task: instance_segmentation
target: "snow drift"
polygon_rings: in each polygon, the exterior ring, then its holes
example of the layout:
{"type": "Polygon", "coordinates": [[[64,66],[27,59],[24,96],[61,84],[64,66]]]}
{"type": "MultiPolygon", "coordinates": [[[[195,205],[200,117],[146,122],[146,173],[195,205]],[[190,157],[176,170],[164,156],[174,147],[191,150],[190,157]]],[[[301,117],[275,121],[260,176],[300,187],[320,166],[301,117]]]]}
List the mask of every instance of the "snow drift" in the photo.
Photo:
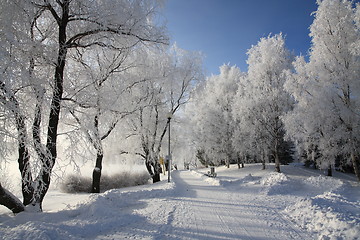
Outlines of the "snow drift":
{"type": "Polygon", "coordinates": [[[319,176],[320,172],[293,166],[283,166],[283,173],[273,173],[272,169],[262,170],[260,165],[253,164],[238,170],[235,165],[229,169],[221,167],[217,168],[218,177],[212,179],[203,175],[206,170],[175,172],[170,184],[164,181],[157,184],[110,190],[100,194],[67,194],[54,191],[50,191],[45,200],[44,213],[23,212],[15,216],[4,208],[0,209],[0,239],[122,239],[126,238],[137,239],[209,239],[211,235],[215,239],[258,239],[262,238],[282,240],[289,239],[331,239],[356,240],[360,234],[360,185],[355,180],[348,180],[351,176],[336,173],[334,178],[319,176]]]}

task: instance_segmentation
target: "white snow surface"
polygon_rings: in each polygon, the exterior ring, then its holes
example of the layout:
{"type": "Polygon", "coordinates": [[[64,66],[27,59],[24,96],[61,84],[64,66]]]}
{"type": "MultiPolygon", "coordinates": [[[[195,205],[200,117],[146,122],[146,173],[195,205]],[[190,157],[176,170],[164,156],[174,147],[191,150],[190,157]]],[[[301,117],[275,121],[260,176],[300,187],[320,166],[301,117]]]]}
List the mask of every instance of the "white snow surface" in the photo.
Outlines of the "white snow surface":
{"type": "Polygon", "coordinates": [[[360,239],[360,186],[354,176],[336,172],[334,177],[324,177],[321,172],[294,165],[282,166],[282,173],[273,173],[273,166],[269,166],[267,170],[261,170],[261,165],[253,164],[242,169],[221,167],[216,168],[217,178],[210,178],[203,175],[208,169],[189,171],[172,171],[172,182],[163,181],[155,184],[112,190],[99,194],[66,194],[52,190],[45,196],[43,213],[23,212],[15,216],[5,208],[0,208],[0,239],[200,239],[280,239],[327,239],[360,239]]]}

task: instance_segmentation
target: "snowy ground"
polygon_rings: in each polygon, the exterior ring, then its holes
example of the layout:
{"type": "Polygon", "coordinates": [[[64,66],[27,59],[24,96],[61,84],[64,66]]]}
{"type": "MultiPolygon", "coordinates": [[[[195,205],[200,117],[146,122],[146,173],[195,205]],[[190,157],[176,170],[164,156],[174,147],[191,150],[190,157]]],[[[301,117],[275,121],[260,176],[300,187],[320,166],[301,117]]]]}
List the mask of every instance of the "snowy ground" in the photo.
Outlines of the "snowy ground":
{"type": "Polygon", "coordinates": [[[25,212],[14,216],[4,208],[0,208],[0,239],[257,239],[360,239],[360,186],[352,175],[336,173],[334,178],[323,177],[319,171],[314,171],[298,166],[282,166],[282,174],[273,173],[273,166],[265,171],[260,170],[261,165],[248,165],[243,169],[237,169],[235,165],[228,169],[221,167],[217,168],[218,178],[207,178],[203,174],[207,169],[195,171],[173,171],[171,184],[164,181],[157,184],[108,191],[98,195],[81,194],[73,195],[52,191],[46,196],[44,204],[44,213],[33,213],[25,212]]]}

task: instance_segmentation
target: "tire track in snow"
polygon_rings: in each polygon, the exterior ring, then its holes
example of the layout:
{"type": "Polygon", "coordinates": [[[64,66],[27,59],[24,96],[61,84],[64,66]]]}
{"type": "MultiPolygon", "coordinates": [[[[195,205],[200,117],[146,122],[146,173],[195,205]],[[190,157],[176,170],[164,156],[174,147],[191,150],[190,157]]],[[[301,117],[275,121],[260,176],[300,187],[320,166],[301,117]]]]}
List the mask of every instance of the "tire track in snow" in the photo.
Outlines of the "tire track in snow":
{"type": "MultiPolygon", "coordinates": [[[[294,224],[282,216],[276,208],[266,205],[270,205],[256,194],[256,195],[243,192],[234,192],[222,186],[211,186],[203,181],[195,180],[193,175],[187,172],[181,172],[178,177],[183,179],[188,186],[182,183],[182,187],[190,188],[196,192],[196,197],[194,197],[191,211],[196,212],[197,220],[202,222],[197,235],[194,232],[194,238],[201,236],[206,232],[212,233],[214,235],[209,234],[210,239],[257,239],[261,238],[270,239],[310,239],[314,236],[297,228],[294,224]],[[207,212],[203,209],[208,209],[207,212]]],[[[202,240],[207,238],[198,238],[202,240]]]]}
{"type": "Polygon", "coordinates": [[[238,211],[238,206],[236,204],[229,202],[230,197],[230,193],[220,186],[211,186],[198,178],[195,177],[187,172],[181,172],[181,177],[185,179],[189,186],[187,186],[182,183],[183,187],[193,188],[197,191],[196,197],[193,198],[191,206],[191,211],[195,213],[197,224],[196,232],[193,233],[193,238],[198,239],[254,239],[247,229],[236,223],[239,219],[233,213],[238,211]]]}
{"type": "Polygon", "coordinates": [[[227,187],[210,185],[202,179],[188,172],[182,171],[173,172],[173,182],[175,182],[175,188],[165,194],[159,195],[159,197],[154,196],[150,199],[143,199],[145,207],[134,210],[134,214],[138,215],[144,220],[136,225],[132,226],[136,232],[130,234],[129,232],[112,236],[121,236],[122,238],[141,239],[176,239],[183,240],[187,239],[208,240],[237,239],[248,240],[271,239],[282,240],[293,239],[297,240],[308,239],[314,239],[314,236],[298,228],[291,222],[279,213],[279,209],[275,208],[276,203],[270,203],[274,198],[261,194],[261,185],[256,185],[246,186],[246,184],[234,189],[227,187]]]}

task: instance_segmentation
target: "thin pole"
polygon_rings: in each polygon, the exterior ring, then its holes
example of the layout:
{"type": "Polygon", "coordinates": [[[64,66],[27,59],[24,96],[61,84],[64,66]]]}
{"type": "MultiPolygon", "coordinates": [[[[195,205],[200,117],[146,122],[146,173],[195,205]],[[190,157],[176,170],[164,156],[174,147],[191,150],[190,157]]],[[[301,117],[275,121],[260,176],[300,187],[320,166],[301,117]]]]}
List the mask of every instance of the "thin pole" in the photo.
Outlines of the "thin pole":
{"type": "Polygon", "coordinates": [[[168,181],[170,184],[170,179],[171,163],[171,157],[170,142],[171,133],[170,132],[170,125],[171,119],[169,116],[168,121],[168,160],[169,158],[168,167],[168,181]]]}

